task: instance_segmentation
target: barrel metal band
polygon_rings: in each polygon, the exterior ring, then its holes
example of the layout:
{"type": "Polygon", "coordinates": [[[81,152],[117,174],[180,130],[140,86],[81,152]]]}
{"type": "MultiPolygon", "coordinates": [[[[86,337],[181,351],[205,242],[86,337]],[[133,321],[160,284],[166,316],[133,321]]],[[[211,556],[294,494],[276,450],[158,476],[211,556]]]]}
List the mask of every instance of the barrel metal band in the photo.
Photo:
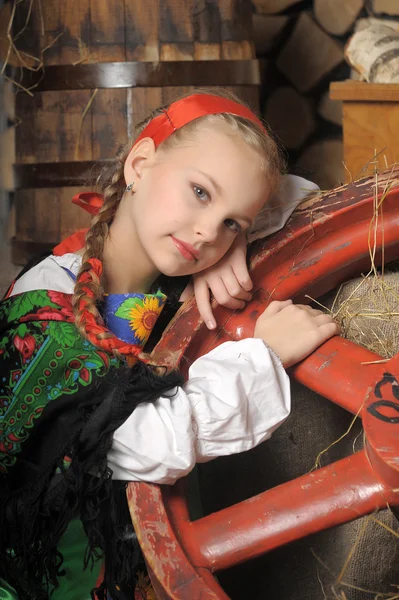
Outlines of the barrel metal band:
{"type": "Polygon", "coordinates": [[[37,73],[23,69],[22,85],[37,92],[106,88],[104,89],[119,88],[182,86],[256,86],[260,84],[260,75],[259,60],[225,60],[142,62],[117,62],[46,66],[44,71],[37,73]]]}
{"type": "Polygon", "coordinates": [[[103,169],[112,165],[115,161],[111,160],[93,161],[83,161],[48,163],[20,164],[14,164],[14,181],[15,189],[44,188],[50,188],[80,186],[93,186],[98,176],[103,169]]]}

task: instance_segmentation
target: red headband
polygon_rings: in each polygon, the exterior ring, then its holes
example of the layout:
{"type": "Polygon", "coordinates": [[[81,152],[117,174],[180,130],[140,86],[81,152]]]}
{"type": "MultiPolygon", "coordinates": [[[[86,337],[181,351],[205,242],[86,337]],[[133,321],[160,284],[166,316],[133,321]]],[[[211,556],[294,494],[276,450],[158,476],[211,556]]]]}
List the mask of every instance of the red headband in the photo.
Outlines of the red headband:
{"type": "MultiPolygon", "coordinates": [[[[246,118],[256,124],[262,131],[267,132],[263,124],[249,108],[233,100],[210,94],[192,94],[173,103],[159,115],[151,120],[136,140],[135,144],[145,137],[153,138],[156,148],[173,133],[188,123],[200,117],[210,114],[228,113],[246,118]]],[[[93,215],[97,214],[103,203],[103,195],[93,192],[83,192],[73,197],[71,201],[93,215]]],[[[62,255],[68,252],[74,252],[84,246],[87,229],[77,232],[63,241],[52,251],[56,255],[62,255]]]]}
{"type": "Polygon", "coordinates": [[[262,123],[249,108],[235,101],[222,97],[209,94],[193,94],[174,102],[158,116],[152,119],[139,136],[135,143],[148,136],[153,139],[156,147],[158,146],[174,132],[190,122],[200,117],[211,114],[227,113],[246,118],[256,124],[262,131],[267,132],[262,123]]]}

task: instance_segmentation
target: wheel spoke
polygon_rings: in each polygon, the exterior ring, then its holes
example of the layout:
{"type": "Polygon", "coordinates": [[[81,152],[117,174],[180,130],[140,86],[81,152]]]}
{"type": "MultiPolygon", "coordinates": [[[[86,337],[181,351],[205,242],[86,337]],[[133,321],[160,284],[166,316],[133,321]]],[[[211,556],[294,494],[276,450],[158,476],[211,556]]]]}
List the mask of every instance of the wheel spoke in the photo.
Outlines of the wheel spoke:
{"type": "Polygon", "coordinates": [[[195,565],[209,568],[214,571],[226,568],[260,555],[279,546],[311,534],[349,521],[383,507],[390,503],[394,504],[397,496],[389,487],[379,480],[372,469],[364,451],[361,452],[265,492],[231,507],[205,517],[192,523],[180,522],[179,533],[186,551],[195,565]]]}
{"type": "Polygon", "coordinates": [[[354,414],[358,413],[364,402],[371,381],[375,379],[381,370],[381,364],[363,364],[382,360],[380,356],[348,340],[335,336],[318,348],[314,353],[301,363],[291,370],[296,380],[354,414]]]}

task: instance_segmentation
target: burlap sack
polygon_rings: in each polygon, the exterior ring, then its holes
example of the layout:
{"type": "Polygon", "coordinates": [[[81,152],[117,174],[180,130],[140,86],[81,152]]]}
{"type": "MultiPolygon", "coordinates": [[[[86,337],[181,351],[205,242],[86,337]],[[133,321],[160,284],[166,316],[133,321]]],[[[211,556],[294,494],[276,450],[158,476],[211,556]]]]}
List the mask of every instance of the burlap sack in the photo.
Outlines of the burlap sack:
{"type": "MultiPolygon", "coordinates": [[[[381,600],[390,596],[380,594],[399,592],[399,552],[399,539],[369,518],[365,517],[351,523],[311,536],[219,574],[219,580],[232,600],[321,600],[338,598],[342,600],[381,600]],[[352,555],[339,584],[334,585],[348,558],[351,551],[352,555]]],[[[317,455],[335,441],[348,429],[353,417],[342,409],[293,381],[292,386],[293,407],[291,417],[268,441],[251,451],[238,456],[223,458],[200,466],[199,473],[202,502],[205,514],[230,505],[308,472],[314,465],[317,455]]],[[[321,456],[323,466],[361,449],[363,443],[361,423],[358,419],[347,436],[321,456]]],[[[370,295],[362,284],[351,298],[359,298],[356,310],[359,314],[376,309],[376,292],[372,286],[370,295]]],[[[397,311],[399,292],[399,273],[384,277],[386,285],[391,288],[391,312],[397,311]]],[[[348,326],[348,331],[361,329],[363,343],[374,342],[375,335],[369,333],[369,325],[360,320],[364,317],[356,317],[348,326]]],[[[398,351],[399,324],[396,318],[385,324],[376,318],[374,322],[394,340],[398,351]]],[[[336,311],[359,284],[360,280],[354,280],[343,286],[335,303],[336,311]]],[[[399,534],[399,528],[396,519],[388,509],[375,516],[399,534]]],[[[337,290],[321,300],[332,307],[337,290]]],[[[295,511],[295,497],[291,503],[295,511]]]]}
{"type": "Polygon", "coordinates": [[[342,285],[339,292],[335,291],[328,294],[325,300],[326,307],[330,309],[340,323],[343,329],[343,333],[346,337],[386,358],[393,356],[398,351],[399,345],[399,274],[395,272],[389,272],[382,275],[356,278],[342,285]]]}

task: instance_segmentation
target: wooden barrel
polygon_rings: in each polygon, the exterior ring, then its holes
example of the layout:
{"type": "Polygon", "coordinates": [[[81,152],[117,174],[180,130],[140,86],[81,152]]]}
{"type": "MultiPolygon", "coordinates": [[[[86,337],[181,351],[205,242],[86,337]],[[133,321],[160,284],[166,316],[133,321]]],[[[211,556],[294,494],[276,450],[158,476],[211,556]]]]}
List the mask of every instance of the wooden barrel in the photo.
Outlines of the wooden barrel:
{"type": "Polygon", "coordinates": [[[13,77],[18,85],[30,89],[30,94],[17,87],[16,106],[17,121],[15,178],[16,236],[13,242],[13,261],[21,264],[35,252],[56,243],[72,231],[87,224],[87,216],[69,202],[71,197],[93,180],[106,161],[113,158],[118,147],[132,136],[135,125],[148,115],[150,111],[199,86],[222,86],[233,91],[256,110],[258,100],[259,70],[251,40],[251,3],[240,0],[116,0],[109,2],[103,0],[42,0],[39,4],[24,0],[15,5],[12,29],[18,54],[16,59],[36,70],[23,69],[14,71],[13,77]],[[32,56],[43,60],[43,68],[36,69],[37,61],[32,56]]]}

